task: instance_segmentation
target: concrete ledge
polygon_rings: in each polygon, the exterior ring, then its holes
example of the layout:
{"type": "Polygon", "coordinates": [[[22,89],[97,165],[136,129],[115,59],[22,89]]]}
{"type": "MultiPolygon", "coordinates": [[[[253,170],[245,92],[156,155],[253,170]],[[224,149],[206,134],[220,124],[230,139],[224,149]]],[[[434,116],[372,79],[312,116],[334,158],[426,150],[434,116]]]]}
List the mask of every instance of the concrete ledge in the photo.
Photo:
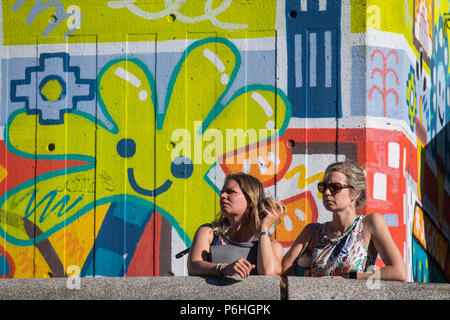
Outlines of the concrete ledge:
{"type": "Polygon", "coordinates": [[[412,283],[407,283],[395,281],[372,281],[345,279],[327,279],[304,277],[288,277],[288,289],[287,287],[288,300],[450,300],[450,284],[412,283]]]}
{"type": "MultiPolygon", "coordinates": [[[[279,277],[265,276],[252,276],[243,280],[239,278],[226,278],[174,276],[176,277],[104,277],[70,278],[0,279],[0,300],[198,300],[282,300],[279,277]]],[[[450,284],[437,284],[407,283],[392,281],[369,282],[360,280],[311,278],[307,277],[288,277],[287,300],[438,300],[450,300],[450,284]]]]}
{"type": "Polygon", "coordinates": [[[279,277],[253,276],[243,280],[236,278],[230,278],[224,279],[204,277],[191,277],[178,276],[174,277],[108,277],[68,278],[0,279],[0,300],[131,300],[267,300],[281,300],[279,277]],[[79,289],[76,288],[78,279],[79,281],[79,289]]]}

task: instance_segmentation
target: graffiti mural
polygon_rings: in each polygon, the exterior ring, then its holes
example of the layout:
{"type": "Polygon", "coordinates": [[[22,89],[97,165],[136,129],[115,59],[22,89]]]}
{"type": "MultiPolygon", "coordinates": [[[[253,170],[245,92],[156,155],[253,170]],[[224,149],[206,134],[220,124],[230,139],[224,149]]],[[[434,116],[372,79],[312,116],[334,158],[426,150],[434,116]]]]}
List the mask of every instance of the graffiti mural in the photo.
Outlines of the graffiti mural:
{"type": "Polygon", "coordinates": [[[364,167],[367,175],[366,203],[359,214],[381,213],[408,268],[408,282],[448,282],[450,278],[449,232],[450,112],[450,47],[447,15],[450,5],[443,0],[366,1],[335,0],[203,1],[127,1],[15,0],[1,1],[0,92],[0,277],[137,276],[187,275],[186,258],[176,259],[175,254],[189,247],[198,225],[212,221],[219,211],[218,195],[227,174],[242,171],[260,178],[267,193],[281,200],[289,210],[271,232],[287,251],[307,223],[329,221],[333,216],[324,209],[317,187],[328,164],[350,158],[364,167]]]}
{"type": "Polygon", "coordinates": [[[79,1],[61,0],[50,1],[36,0],[7,0],[2,2],[3,12],[7,13],[3,18],[3,29],[4,43],[10,45],[21,45],[33,43],[39,38],[39,43],[57,44],[66,41],[70,41],[70,36],[95,35],[96,39],[90,41],[97,42],[120,42],[123,35],[158,34],[158,41],[163,41],[177,39],[198,39],[196,34],[207,32],[224,35],[228,38],[254,38],[265,37],[266,31],[275,30],[277,0],[269,0],[262,2],[244,2],[235,0],[205,1],[188,0],[178,1],[156,0],[152,1],[126,0],[113,0],[100,3],[83,0],[79,1]]]}
{"type": "Polygon", "coordinates": [[[433,0],[414,0],[413,3],[414,20],[413,21],[413,42],[418,51],[424,53],[424,57],[427,63],[430,64],[431,55],[433,51],[432,47],[433,25],[434,18],[433,17],[434,13],[434,9],[433,0]]]}
{"type": "Polygon", "coordinates": [[[445,276],[443,272],[446,267],[446,261],[449,244],[439,230],[424,212],[420,205],[416,204],[414,209],[413,232],[413,272],[414,280],[420,282],[445,282],[445,276]]]}
{"type": "Polygon", "coordinates": [[[376,54],[379,54],[381,57],[381,68],[377,67],[372,69],[370,78],[374,80],[374,76],[378,73],[381,78],[381,82],[380,86],[374,85],[370,88],[368,98],[369,101],[372,100],[372,96],[374,91],[376,91],[380,94],[382,99],[383,113],[383,117],[386,117],[387,98],[391,93],[395,98],[395,105],[399,105],[399,98],[398,93],[395,88],[399,86],[398,75],[394,68],[389,68],[387,67],[389,56],[393,56],[395,59],[393,63],[398,66],[398,56],[395,50],[391,50],[385,55],[379,50],[374,50],[369,58],[373,62],[376,54]],[[392,78],[396,81],[390,85],[387,80],[388,76],[392,72],[392,78]]]}
{"type": "Polygon", "coordinates": [[[80,79],[79,71],[80,66],[69,66],[70,56],[65,53],[59,53],[55,54],[41,54],[39,60],[39,65],[36,67],[29,67],[25,68],[25,80],[11,80],[11,102],[23,102],[28,114],[39,114],[39,124],[62,123],[63,121],[64,113],[76,108],[78,101],[90,101],[94,100],[95,85],[95,80],[91,79],[80,79]],[[38,89],[38,95],[36,95],[36,89],[38,89]],[[67,98],[69,105],[65,102],[67,98]]]}
{"type": "Polygon", "coordinates": [[[339,47],[340,37],[339,29],[340,23],[340,1],[310,1],[286,1],[286,30],[288,58],[288,97],[293,103],[293,115],[297,117],[340,117],[340,107],[338,77],[339,47]]]}
{"type": "MultiPolygon", "coordinates": [[[[25,107],[12,113],[5,126],[5,142],[9,151],[24,158],[77,160],[83,164],[62,170],[47,172],[21,184],[3,196],[1,201],[8,218],[14,214],[16,221],[24,221],[23,228],[11,228],[7,217],[1,223],[7,242],[20,247],[37,246],[54,276],[64,276],[64,268],[57,254],[47,258],[49,250],[55,251],[49,239],[54,235],[58,241],[70,241],[67,230],[72,223],[77,222],[94,210],[94,218],[100,227],[92,235],[95,239],[94,247],[75,248],[82,263],[81,275],[97,275],[112,276],[125,275],[139,243],[154,212],[162,213],[188,247],[195,230],[208,217],[213,219],[215,212],[183,220],[183,212],[187,209],[193,212],[202,210],[193,194],[190,205],[173,203],[174,195],[184,194],[187,180],[192,182],[191,192],[196,192],[204,182],[204,196],[214,202],[215,190],[203,179],[211,164],[203,160],[208,145],[200,143],[200,154],[196,142],[211,130],[221,133],[231,129],[230,120],[235,118],[236,130],[249,125],[239,120],[239,116],[244,116],[239,106],[247,100],[247,112],[253,115],[252,129],[265,132],[264,138],[269,138],[278,130],[283,133],[291,113],[289,103],[282,92],[268,85],[255,84],[239,88],[225,105],[221,99],[233,83],[240,68],[240,53],[232,43],[224,39],[207,38],[188,47],[175,66],[168,86],[163,114],[157,114],[156,90],[154,77],[140,59],[113,59],[100,70],[97,80],[97,97],[102,112],[112,125],[111,129],[91,116],[76,110],[77,96],[65,94],[65,84],[55,74],[62,69],[53,70],[51,60],[69,58],[67,54],[42,55],[39,60],[48,71],[32,84],[27,80],[11,80],[11,102],[22,102],[25,107]],[[203,117],[189,110],[192,116],[189,124],[178,115],[188,111],[185,104],[187,78],[192,89],[203,88],[205,95],[189,95],[189,103],[203,113],[203,117]],[[42,100],[31,104],[39,107],[38,111],[30,110],[29,99],[15,89],[23,85],[38,88],[42,100]],[[57,113],[43,112],[48,105],[49,95],[72,106],[61,110],[54,106],[49,109],[57,113]],[[173,135],[181,128],[193,139],[173,135]],[[42,143],[36,144],[28,136],[38,134],[42,143]],[[149,162],[151,155],[158,153],[158,162],[149,162]],[[99,219],[96,208],[106,205],[99,219]],[[83,144],[78,140],[67,137],[83,137],[83,144]],[[192,152],[185,146],[192,141],[192,152]],[[67,232],[63,236],[58,233],[63,229],[67,232]],[[54,85],[47,84],[56,79],[54,85]],[[260,121],[255,121],[258,114],[260,121]]],[[[216,150],[216,156],[258,142],[258,135],[237,144],[220,141],[220,151],[216,150]]],[[[73,81],[82,91],[84,83],[73,81]]],[[[26,74],[40,70],[25,68],[26,74]]],[[[79,241],[73,240],[73,245],[79,245],[79,241]]],[[[90,95],[78,95],[83,98],[90,95]]]]}

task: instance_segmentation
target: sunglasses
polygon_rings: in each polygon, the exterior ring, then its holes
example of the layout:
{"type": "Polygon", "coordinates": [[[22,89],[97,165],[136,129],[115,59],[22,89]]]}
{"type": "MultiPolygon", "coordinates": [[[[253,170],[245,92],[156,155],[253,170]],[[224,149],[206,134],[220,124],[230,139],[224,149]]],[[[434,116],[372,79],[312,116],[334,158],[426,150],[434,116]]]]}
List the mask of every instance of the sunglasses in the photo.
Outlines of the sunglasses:
{"type": "Polygon", "coordinates": [[[342,189],[347,188],[353,188],[353,186],[349,185],[342,184],[337,182],[331,183],[318,182],[318,190],[320,193],[324,193],[328,188],[333,195],[340,192],[342,189]]]}

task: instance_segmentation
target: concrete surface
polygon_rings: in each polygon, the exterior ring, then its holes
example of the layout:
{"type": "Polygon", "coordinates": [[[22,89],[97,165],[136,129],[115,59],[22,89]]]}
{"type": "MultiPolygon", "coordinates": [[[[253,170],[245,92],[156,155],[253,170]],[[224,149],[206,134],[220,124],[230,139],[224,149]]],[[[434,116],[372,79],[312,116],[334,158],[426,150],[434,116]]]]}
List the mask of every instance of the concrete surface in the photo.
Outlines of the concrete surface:
{"type": "Polygon", "coordinates": [[[287,292],[289,300],[450,300],[450,284],[443,284],[419,283],[391,281],[372,281],[345,279],[327,279],[303,277],[288,277],[288,285],[287,292]]]}
{"type": "MultiPolygon", "coordinates": [[[[104,277],[70,278],[0,279],[0,300],[200,300],[281,300],[280,282],[278,277],[260,276],[252,276],[246,279],[232,278],[224,279],[205,277],[174,276],[176,277],[104,277]]],[[[394,281],[367,282],[362,280],[308,278],[309,277],[289,277],[287,292],[289,300],[434,300],[450,300],[450,284],[438,284],[406,283],[394,281]]]]}
{"type": "Polygon", "coordinates": [[[0,300],[130,300],[257,300],[281,300],[279,277],[255,276],[242,280],[237,278],[220,279],[216,278],[175,276],[177,277],[105,277],[69,278],[0,279],[0,300]]]}

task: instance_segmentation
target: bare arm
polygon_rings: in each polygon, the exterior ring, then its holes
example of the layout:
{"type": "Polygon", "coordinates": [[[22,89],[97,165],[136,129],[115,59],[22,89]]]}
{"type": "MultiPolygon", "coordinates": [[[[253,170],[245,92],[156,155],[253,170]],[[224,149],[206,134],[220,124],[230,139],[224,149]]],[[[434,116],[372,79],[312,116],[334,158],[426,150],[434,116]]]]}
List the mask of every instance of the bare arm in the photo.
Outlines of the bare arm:
{"type": "Polygon", "coordinates": [[[385,266],[382,268],[374,272],[357,273],[357,279],[367,279],[375,274],[375,272],[380,272],[376,276],[383,280],[393,280],[406,281],[406,267],[401,254],[396,245],[382,216],[382,215],[376,213],[365,216],[365,227],[370,228],[371,240],[373,243],[375,248],[381,257],[385,266]]]}
{"type": "MultiPolygon", "coordinates": [[[[281,262],[283,254],[283,250],[282,246],[278,241],[270,239],[270,237],[266,234],[259,236],[258,252],[257,265],[258,275],[280,275],[282,270],[281,266],[281,262]]],[[[283,209],[281,205],[277,203],[278,207],[277,209],[264,209],[265,216],[262,220],[260,225],[259,232],[269,232],[271,226],[275,223],[282,213],[283,209]]]]}
{"type": "Polygon", "coordinates": [[[308,224],[302,231],[296,239],[291,247],[282,259],[282,276],[289,276],[293,274],[293,270],[295,266],[295,262],[302,251],[303,251],[304,247],[308,245],[313,233],[316,224],[308,224]]]}
{"type": "Polygon", "coordinates": [[[192,276],[197,275],[217,275],[216,265],[206,260],[207,256],[210,252],[210,243],[212,242],[213,232],[212,228],[208,226],[204,225],[199,228],[196,232],[193,239],[192,245],[190,249],[188,258],[187,262],[188,274],[192,276]]]}
{"type": "MultiPolygon", "coordinates": [[[[259,275],[280,275],[282,269],[281,266],[281,262],[283,254],[283,250],[282,246],[278,241],[270,239],[268,235],[264,235],[260,237],[258,247],[257,269],[259,275]]],[[[261,232],[263,232],[264,228],[261,228],[261,232]]]]}

